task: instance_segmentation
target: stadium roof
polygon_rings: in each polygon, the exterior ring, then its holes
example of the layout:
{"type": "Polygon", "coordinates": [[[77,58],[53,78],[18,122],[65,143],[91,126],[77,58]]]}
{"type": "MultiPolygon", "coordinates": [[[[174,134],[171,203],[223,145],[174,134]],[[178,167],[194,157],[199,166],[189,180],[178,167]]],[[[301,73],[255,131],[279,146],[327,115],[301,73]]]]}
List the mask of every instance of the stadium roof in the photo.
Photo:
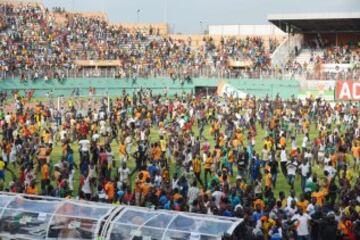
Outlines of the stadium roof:
{"type": "Polygon", "coordinates": [[[275,25],[281,29],[285,32],[290,33],[316,33],[320,32],[324,33],[349,32],[360,32],[360,12],[354,12],[350,13],[319,13],[285,14],[274,14],[268,15],[268,21],[275,25]]]}

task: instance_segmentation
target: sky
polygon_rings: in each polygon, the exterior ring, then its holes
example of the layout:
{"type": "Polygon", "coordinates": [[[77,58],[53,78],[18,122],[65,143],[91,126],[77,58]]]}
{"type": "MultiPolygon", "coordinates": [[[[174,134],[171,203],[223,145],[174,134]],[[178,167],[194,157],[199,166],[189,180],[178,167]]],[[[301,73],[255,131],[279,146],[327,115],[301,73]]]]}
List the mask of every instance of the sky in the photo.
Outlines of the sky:
{"type": "Polygon", "coordinates": [[[284,13],[296,13],[339,12],[360,12],[360,0],[40,0],[50,9],[56,6],[64,7],[67,11],[88,11],[92,12],[97,11],[106,12],[110,21],[116,23],[127,22],[125,23],[138,22],[154,23],[167,22],[172,32],[177,33],[200,33],[202,29],[206,29],[208,25],[247,24],[267,24],[267,14],[284,13]]]}

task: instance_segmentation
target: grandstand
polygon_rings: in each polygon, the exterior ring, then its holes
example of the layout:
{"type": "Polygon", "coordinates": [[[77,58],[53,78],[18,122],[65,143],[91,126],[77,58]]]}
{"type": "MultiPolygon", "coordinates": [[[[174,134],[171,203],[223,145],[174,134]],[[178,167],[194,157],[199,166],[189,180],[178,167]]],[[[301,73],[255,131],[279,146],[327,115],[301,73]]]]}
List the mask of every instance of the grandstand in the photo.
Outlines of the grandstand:
{"type": "Polygon", "coordinates": [[[268,16],[268,20],[285,32],[289,34],[287,41],[277,49],[272,58],[273,65],[280,64],[283,68],[287,64],[291,64],[291,68],[297,68],[301,71],[310,72],[312,77],[319,80],[324,79],[330,80],[340,78],[358,80],[359,78],[358,66],[360,61],[360,13],[342,13],[307,14],[276,14],[268,16]]]}
{"type": "Polygon", "coordinates": [[[103,12],[70,12],[60,8],[48,9],[39,2],[0,1],[0,239],[31,239],[218,240],[360,239],[360,112],[360,14],[276,14],[268,16],[269,25],[211,25],[208,34],[173,34],[167,23],[112,23],[103,12]]]}
{"type": "MultiPolygon", "coordinates": [[[[166,24],[111,24],[104,13],[73,13],[51,12],[47,10],[40,4],[3,3],[1,10],[6,16],[2,21],[2,35],[5,41],[2,45],[1,76],[5,80],[19,78],[23,81],[41,79],[52,79],[94,77],[112,78],[167,77],[177,80],[202,77],[231,78],[257,78],[306,79],[315,78],[319,80],[324,78],[341,79],[355,79],[359,78],[358,65],[360,56],[358,48],[359,34],[357,27],[358,13],[343,15],[339,14],[330,16],[301,14],[280,16],[276,15],[269,16],[269,21],[280,28],[275,32],[281,37],[281,30],[289,34],[285,40],[275,36],[272,38],[267,26],[255,28],[244,26],[238,28],[231,26],[220,31],[215,30],[222,26],[210,26],[212,35],[169,35],[166,24]],[[39,31],[41,27],[45,32],[35,37],[27,36],[29,30],[39,31]],[[245,29],[255,29],[253,35],[243,35],[252,32],[245,29]],[[91,27],[90,31],[85,35],[80,33],[91,27]],[[42,49],[46,46],[51,46],[47,53],[42,49]],[[79,33],[77,37],[66,29],[79,33]],[[268,31],[266,36],[262,37],[261,31],[268,31]],[[23,22],[17,19],[20,15],[24,17],[23,22]],[[230,34],[235,29],[240,35],[230,34]],[[31,39],[37,45],[29,45],[31,39]],[[316,28],[308,22],[316,23],[316,28]],[[11,45],[13,49],[7,49],[11,45]]],[[[63,88],[70,89],[71,85],[63,88]]]]}
{"type": "MultiPolygon", "coordinates": [[[[338,80],[359,79],[359,33],[358,24],[359,14],[308,15],[304,14],[288,15],[269,15],[269,21],[275,26],[210,26],[210,35],[175,35],[169,33],[167,24],[111,24],[104,13],[77,13],[56,11],[52,12],[37,3],[4,2],[1,6],[1,11],[5,17],[1,21],[3,41],[0,61],[1,71],[0,75],[4,82],[1,86],[1,90],[26,89],[26,84],[20,87],[17,83],[38,80],[47,82],[35,91],[35,96],[43,96],[47,89],[53,88],[67,93],[76,84],[72,81],[62,81],[62,79],[87,78],[119,79],[118,87],[132,90],[138,87],[129,86],[121,79],[130,79],[153,78],[163,77],[172,79],[182,85],[186,80],[199,78],[238,79],[285,79],[284,85],[291,85],[290,81],[313,80],[338,80]],[[35,36],[28,35],[29,31],[36,31],[35,36]],[[61,85],[47,79],[60,81],[61,85]],[[39,29],[44,30],[40,35],[39,29]]],[[[85,81],[80,84],[82,96],[91,87],[97,87],[94,81],[85,81]]],[[[198,89],[202,86],[194,84],[181,88],[175,86],[171,93],[198,89]]],[[[163,88],[170,84],[159,80],[154,90],[163,88]]],[[[217,84],[210,84],[214,88],[217,84]]],[[[269,92],[271,96],[277,95],[269,92]]]]}

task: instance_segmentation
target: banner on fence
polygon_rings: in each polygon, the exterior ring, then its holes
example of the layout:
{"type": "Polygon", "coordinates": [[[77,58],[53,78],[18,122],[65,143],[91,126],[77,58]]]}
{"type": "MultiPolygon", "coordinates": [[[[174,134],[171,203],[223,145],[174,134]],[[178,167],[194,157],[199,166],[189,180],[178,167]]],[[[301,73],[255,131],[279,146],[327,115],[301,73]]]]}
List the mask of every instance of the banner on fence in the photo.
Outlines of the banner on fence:
{"type": "Polygon", "coordinates": [[[246,98],[247,94],[247,93],[244,92],[239,90],[233,86],[227,83],[223,80],[219,82],[217,89],[217,95],[222,97],[227,96],[229,97],[230,96],[237,98],[246,98]]]}
{"type": "Polygon", "coordinates": [[[360,82],[352,81],[337,81],[336,84],[335,96],[336,100],[348,100],[359,101],[360,99],[360,82]]]}

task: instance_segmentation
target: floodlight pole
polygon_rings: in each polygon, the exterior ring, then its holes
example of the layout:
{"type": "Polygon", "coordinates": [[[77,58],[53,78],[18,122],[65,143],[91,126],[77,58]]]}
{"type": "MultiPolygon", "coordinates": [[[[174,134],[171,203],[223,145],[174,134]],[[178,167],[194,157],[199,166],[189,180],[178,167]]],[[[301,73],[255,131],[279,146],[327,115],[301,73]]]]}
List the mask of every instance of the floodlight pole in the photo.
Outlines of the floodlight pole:
{"type": "Polygon", "coordinates": [[[140,15],[140,9],[137,9],[137,13],[136,11],[137,15],[137,23],[139,23],[140,15]]]}

